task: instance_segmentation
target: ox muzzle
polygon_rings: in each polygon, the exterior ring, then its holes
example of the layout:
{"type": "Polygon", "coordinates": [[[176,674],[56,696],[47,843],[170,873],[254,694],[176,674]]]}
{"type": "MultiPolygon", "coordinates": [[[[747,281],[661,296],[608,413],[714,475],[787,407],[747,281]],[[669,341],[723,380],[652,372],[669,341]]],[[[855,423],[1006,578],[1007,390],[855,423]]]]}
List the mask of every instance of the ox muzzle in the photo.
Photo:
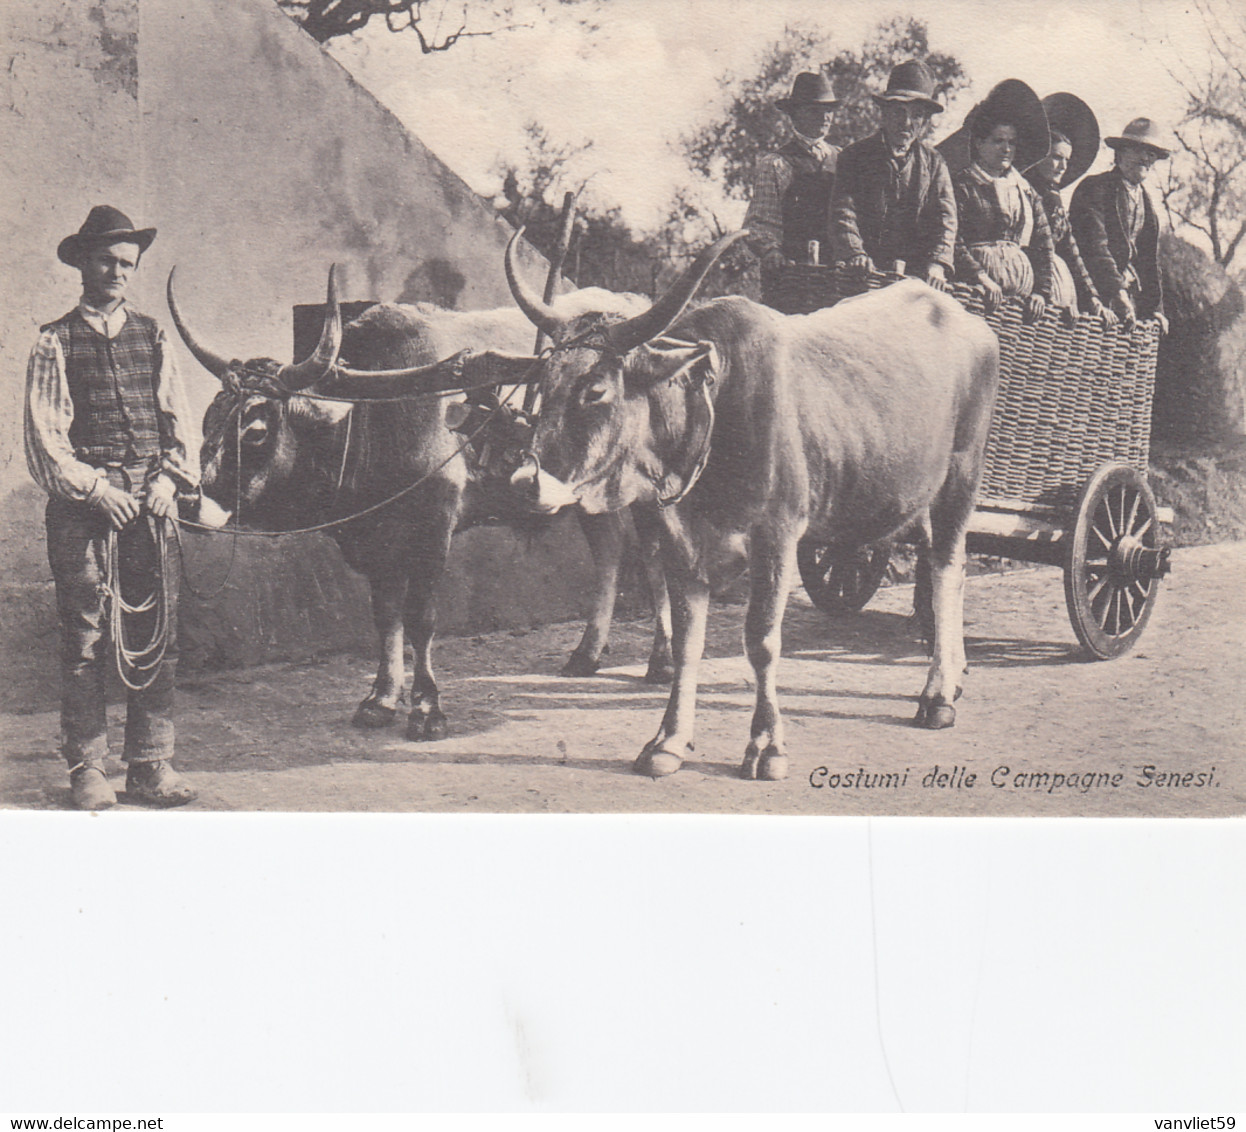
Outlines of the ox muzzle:
{"type": "Polygon", "coordinates": [[[541,468],[537,454],[529,452],[511,477],[510,484],[531,511],[543,514],[552,514],[565,507],[577,504],[577,495],[569,485],[541,468]]]}

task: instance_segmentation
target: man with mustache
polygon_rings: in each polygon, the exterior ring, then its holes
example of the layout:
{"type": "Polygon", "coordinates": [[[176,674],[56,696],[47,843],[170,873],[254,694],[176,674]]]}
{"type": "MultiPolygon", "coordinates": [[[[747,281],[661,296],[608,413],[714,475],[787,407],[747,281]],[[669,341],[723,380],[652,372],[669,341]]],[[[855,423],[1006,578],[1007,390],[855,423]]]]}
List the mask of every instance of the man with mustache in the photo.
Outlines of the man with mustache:
{"type": "Polygon", "coordinates": [[[845,148],[839,160],[830,210],[830,231],[834,261],[856,271],[890,271],[902,260],[905,272],[941,289],[953,269],[957,218],[956,202],[949,171],[942,155],[923,141],[932,115],[944,108],[934,97],[935,83],[928,66],[914,59],[893,67],[885,93],[871,95],[881,109],[881,130],[845,148]]]}
{"type": "Polygon", "coordinates": [[[1069,215],[1074,235],[1099,295],[1127,326],[1139,319],[1158,318],[1163,333],[1167,333],[1158,250],[1159,224],[1157,212],[1143,184],[1153,164],[1170,156],[1172,141],[1153,120],[1140,116],[1129,123],[1120,136],[1103,139],[1105,144],[1116,151],[1112,170],[1083,179],[1074,192],[1069,215]]]}

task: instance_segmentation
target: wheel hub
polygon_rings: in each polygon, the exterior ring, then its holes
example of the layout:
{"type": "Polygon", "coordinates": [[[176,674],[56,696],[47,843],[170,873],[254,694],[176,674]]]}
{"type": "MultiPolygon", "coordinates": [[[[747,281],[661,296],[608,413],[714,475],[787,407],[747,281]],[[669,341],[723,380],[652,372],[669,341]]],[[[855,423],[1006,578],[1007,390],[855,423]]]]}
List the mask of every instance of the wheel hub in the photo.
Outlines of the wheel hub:
{"type": "Polygon", "coordinates": [[[1111,567],[1120,576],[1146,583],[1162,578],[1170,572],[1171,566],[1170,560],[1171,548],[1166,546],[1157,548],[1144,545],[1135,535],[1129,534],[1116,539],[1109,556],[1111,567]]]}

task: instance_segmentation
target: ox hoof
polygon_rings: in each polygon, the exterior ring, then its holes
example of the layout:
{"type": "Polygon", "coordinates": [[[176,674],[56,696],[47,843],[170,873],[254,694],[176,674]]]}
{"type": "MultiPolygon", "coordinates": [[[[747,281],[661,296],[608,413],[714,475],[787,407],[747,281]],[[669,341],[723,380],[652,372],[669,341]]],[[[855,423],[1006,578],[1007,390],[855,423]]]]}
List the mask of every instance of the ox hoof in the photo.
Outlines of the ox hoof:
{"type": "Polygon", "coordinates": [[[673,661],[668,657],[651,658],[643,681],[650,684],[670,684],[673,680],[675,672],[673,661]]]}
{"type": "Polygon", "coordinates": [[[560,675],[566,677],[586,677],[594,675],[598,669],[600,661],[578,651],[574,651],[560,671],[560,675]]]}
{"type": "Polygon", "coordinates": [[[445,738],[448,730],[447,716],[440,711],[432,711],[427,714],[413,713],[409,717],[406,732],[406,738],[410,741],[435,741],[445,738]]]}
{"type": "Polygon", "coordinates": [[[777,781],[785,779],[788,775],[789,765],[787,756],[774,746],[770,746],[760,752],[750,746],[746,754],[740,769],[740,776],[750,780],[777,781]]]}
{"type": "Polygon", "coordinates": [[[914,720],[915,725],[932,730],[945,729],[954,726],[956,713],[955,708],[941,699],[930,703],[921,702],[914,720]]]}
{"type": "Polygon", "coordinates": [[[633,765],[635,773],[655,778],[668,776],[677,772],[683,764],[683,758],[671,752],[657,748],[646,748],[638,757],[633,765]]]}
{"type": "Polygon", "coordinates": [[[374,699],[365,699],[358,707],[352,719],[352,724],[357,727],[367,729],[376,729],[383,728],[394,722],[396,715],[396,707],[387,707],[374,699]]]}

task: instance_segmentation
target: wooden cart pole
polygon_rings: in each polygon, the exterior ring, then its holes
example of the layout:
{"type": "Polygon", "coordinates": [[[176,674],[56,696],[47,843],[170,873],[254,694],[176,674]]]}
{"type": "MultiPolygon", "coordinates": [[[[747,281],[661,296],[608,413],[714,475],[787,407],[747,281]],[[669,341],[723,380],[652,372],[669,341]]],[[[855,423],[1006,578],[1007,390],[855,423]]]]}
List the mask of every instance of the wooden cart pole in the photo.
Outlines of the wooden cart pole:
{"type": "MultiPolygon", "coordinates": [[[[562,272],[568,251],[574,224],[577,193],[567,192],[564,196],[558,242],[551,260],[543,297],[546,305],[552,303],[556,290],[557,281],[562,272]]],[[[529,413],[534,409],[537,392],[537,386],[531,384],[526,387],[524,398],[524,412],[529,413]]],[[[539,353],[544,348],[546,335],[538,329],[533,353],[539,353]]]]}

